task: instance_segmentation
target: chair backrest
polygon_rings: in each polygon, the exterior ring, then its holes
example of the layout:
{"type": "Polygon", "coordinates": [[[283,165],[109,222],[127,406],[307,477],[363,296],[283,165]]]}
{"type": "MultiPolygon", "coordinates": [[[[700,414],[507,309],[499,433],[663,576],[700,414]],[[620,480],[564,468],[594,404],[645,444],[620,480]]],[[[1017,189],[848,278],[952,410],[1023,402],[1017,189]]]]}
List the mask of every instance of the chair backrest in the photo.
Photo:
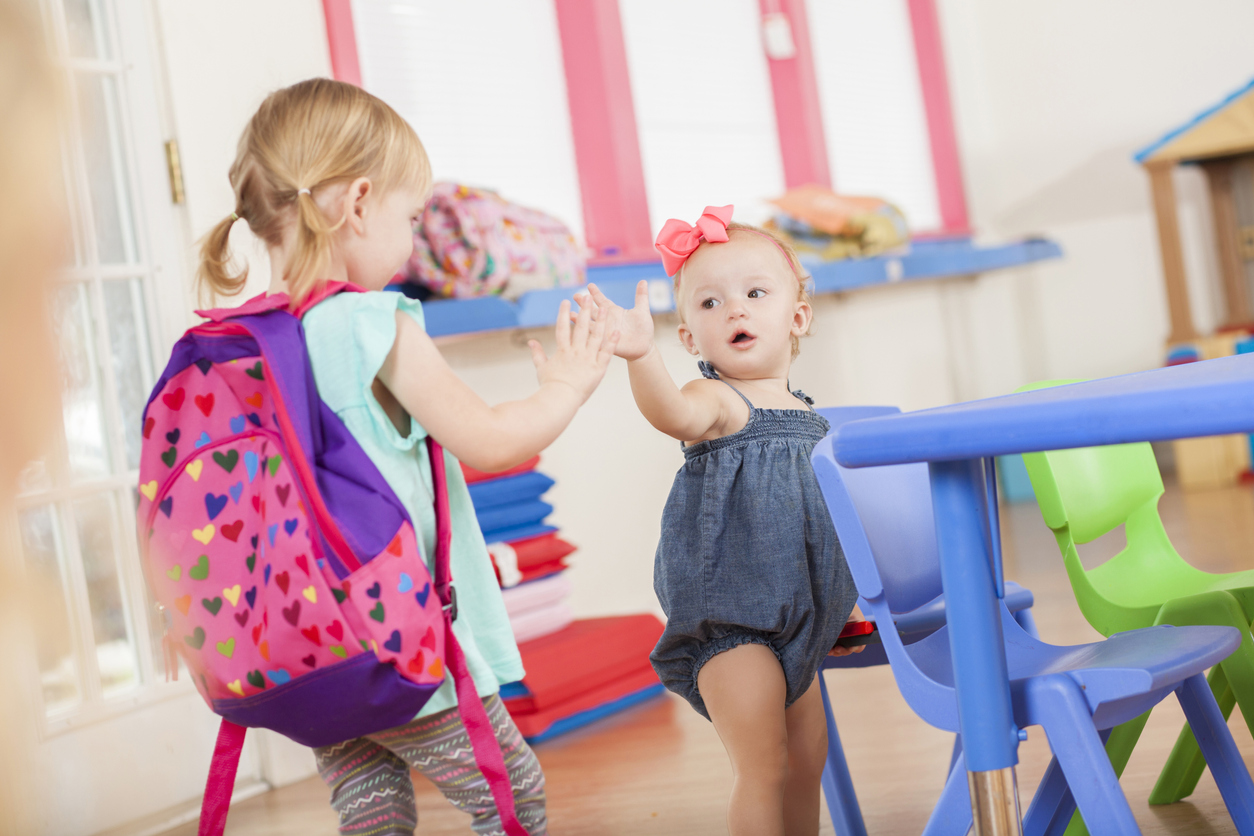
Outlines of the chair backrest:
{"type": "MultiPolygon", "coordinates": [[[[847,469],[835,462],[832,435],[815,447],[814,468],[859,592],[865,599],[878,596],[881,589],[892,613],[905,613],[913,610],[942,594],[928,467],[923,463],[847,469]]],[[[856,419],[899,413],[897,407],[854,407],[819,410],[835,428],[856,419]]]]}
{"type": "MultiPolygon", "coordinates": [[[[1075,544],[1087,543],[1125,523],[1134,512],[1157,500],[1164,490],[1156,460],[1149,443],[1135,443],[1024,454],[1024,459],[1043,518],[1048,526],[1056,531],[1066,527],[1075,544]]],[[[1025,391],[1078,382],[1074,380],[1053,380],[1031,384],[1016,391],[1025,391]]]]}

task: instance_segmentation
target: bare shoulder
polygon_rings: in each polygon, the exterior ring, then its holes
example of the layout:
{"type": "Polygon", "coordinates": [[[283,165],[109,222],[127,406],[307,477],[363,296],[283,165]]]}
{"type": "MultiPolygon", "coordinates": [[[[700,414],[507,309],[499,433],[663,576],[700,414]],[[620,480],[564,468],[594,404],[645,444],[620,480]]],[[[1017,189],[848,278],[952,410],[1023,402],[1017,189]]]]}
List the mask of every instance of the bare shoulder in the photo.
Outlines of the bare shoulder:
{"type": "Polygon", "coordinates": [[[722,381],[705,378],[698,378],[688,382],[681,388],[684,395],[699,401],[714,410],[717,417],[708,430],[698,438],[685,440],[688,444],[721,437],[737,432],[747,424],[749,417],[749,408],[730,386],[722,381]]]}

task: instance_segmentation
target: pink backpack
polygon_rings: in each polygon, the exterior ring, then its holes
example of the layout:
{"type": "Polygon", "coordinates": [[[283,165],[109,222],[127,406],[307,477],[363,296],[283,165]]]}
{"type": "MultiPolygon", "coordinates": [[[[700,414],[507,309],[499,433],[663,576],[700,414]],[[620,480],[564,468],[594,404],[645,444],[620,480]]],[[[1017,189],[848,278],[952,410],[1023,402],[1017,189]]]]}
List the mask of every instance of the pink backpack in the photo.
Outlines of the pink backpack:
{"type": "Polygon", "coordinates": [[[452,629],[457,605],[448,563],[450,532],[443,449],[427,438],[436,498],[437,546],[432,579],[404,506],[338,417],[318,397],[298,315],[332,293],[359,288],[337,284],[316,295],[294,316],[284,295],[259,296],[237,309],[198,312],[211,321],[186,331],[151,396],[144,414],[138,517],[143,562],[150,586],[166,613],[167,668],[178,672],[172,653],[180,653],[206,703],[223,718],[204,796],[199,834],[219,836],[223,831],[246,727],[270,728],[310,747],[328,745],[408,723],[451,672],[477,762],[490,785],[508,834],[526,836],[517,820],[504,760],[452,629]]]}
{"type": "Polygon", "coordinates": [[[437,183],[414,232],[415,250],[402,273],[405,279],[425,287],[437,296],[463,298],[498,294],[514,300],[527,291],[586,283],[586,260],[569,227],[551,215],[507,201],[492,191],[451,183],[437,183]]]}

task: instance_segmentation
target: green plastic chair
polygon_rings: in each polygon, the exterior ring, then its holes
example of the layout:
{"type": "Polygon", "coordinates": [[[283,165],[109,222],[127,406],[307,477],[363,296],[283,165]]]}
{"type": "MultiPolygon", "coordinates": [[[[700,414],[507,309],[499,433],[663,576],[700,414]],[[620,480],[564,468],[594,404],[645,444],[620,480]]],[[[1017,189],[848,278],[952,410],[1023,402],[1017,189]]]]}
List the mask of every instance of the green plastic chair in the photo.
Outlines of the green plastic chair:
{"type": "MultiPolygon", "coordinates": [[[[1223,574],[1208,573],[1189,565],[1174,549],[1163,527],[1157,506],[1165,488],[1149,442],[1027,454],[1023,456],[1044,521],[1054,531],[1079,608],[1091,625],[1104,636],[1158,624],[1234,626],[1244,633],[1239,649],[1212,670],[1207,680],[1226,719],[1236,703],[1254,736],[1254,646],[1249,629],[1254,618],[1254,570],[1223,574]],[[1076,546],[1088,543],[1123,524],[1128,545],[1120,552],[1092,570],[1083,569],[1076,546]]],[[[1206,765],[1188,725],[1183,728],[1150,796],[1150,804],[1167,804],[1191,795],[1206,765]]],[[[1117,775],[1122,773],[1147,720],[1149,712],[1114,729],[1105,747],[1117,775]]],[[[1016,391],[1024,391],[1078,382],[1072,379],[1037,382],[1016,391]]],[[[1087,832],[1077,814],[1066,831],[1069,836],[1087,832]]]]}

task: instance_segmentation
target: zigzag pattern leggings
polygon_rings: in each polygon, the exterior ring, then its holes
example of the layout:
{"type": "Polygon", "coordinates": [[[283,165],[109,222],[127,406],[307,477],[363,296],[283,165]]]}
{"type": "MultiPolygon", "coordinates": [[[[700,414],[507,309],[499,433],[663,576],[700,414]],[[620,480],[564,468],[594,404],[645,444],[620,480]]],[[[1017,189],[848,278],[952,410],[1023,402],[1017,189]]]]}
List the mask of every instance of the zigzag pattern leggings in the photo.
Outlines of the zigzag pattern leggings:
{"type": "MultiPolygon", "coordinates": [[[[469,739],[456,708],[382,732],[315,750],[319,772],[331,790],[331,803],[340,815],[339,833],[349,836],[412,836],[418,823],[410,772],[411,767],[429,779],[455,807],[473,816],[471,827],[478,836],[503,836],[504,831],[487,783],[476,764],[469,739]]],[[[527,745],[497,694],[483,701],[504,756],[513,789],[518,819],[531,836],[545,836],[547,829],[543,772],[532,749],[527,745]]]]}

